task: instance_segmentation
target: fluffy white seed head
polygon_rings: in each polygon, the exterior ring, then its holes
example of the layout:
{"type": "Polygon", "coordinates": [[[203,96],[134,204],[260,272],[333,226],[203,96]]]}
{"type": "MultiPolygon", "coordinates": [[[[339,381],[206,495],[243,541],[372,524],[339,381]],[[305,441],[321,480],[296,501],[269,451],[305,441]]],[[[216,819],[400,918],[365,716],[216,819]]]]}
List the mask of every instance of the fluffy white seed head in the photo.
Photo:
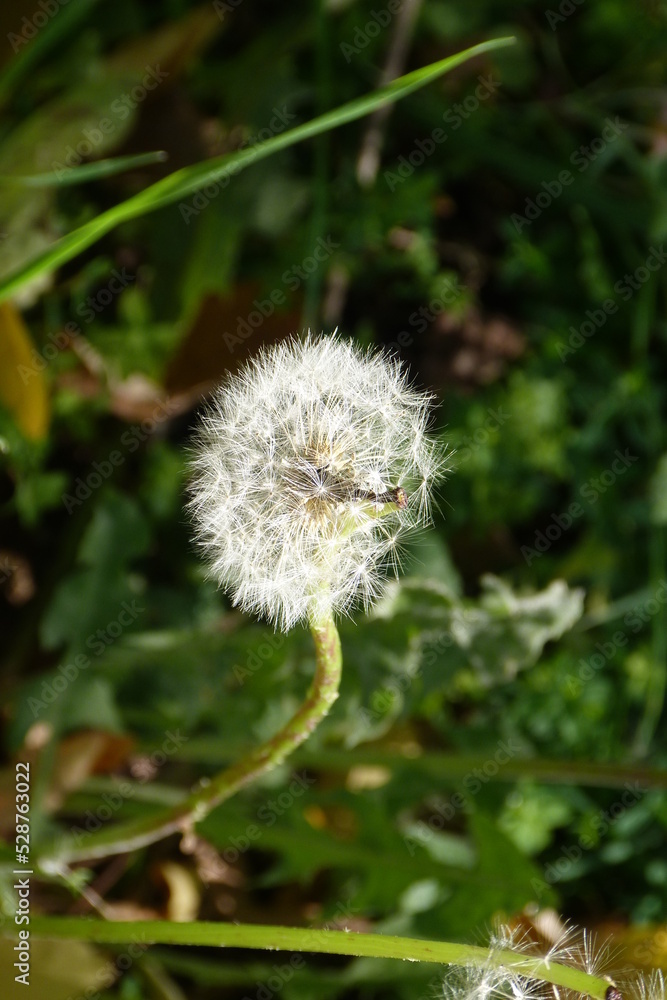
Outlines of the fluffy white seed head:
{"type": "Polygon", "coordinates": [[[561,922],[553,911],[543,911],[534,923],[510,925],[497,924],[490,935],[487,955],[481,960],[472,958],[467,966],[450,969],[437,994],[438,1000],[590,1000],[590,994],[574,989],[554,985],[542,978],[543,972],[558,965],[571,967],[592,976],[605,979],[609,984],[606,993],[606,1000],[666,1000],[664,975],[657,970],[647,975],[612,966],[619,953],[608,940],[599,939],[589,932],[561,922]],[[511,955],[520,965],[510,960],[511,955]]]}
{"type": "Polygon", "coordinates": [[[195,441],[189,504],[196,526],[197,538],[215,578],[243,610],[260,615],[286,630],[299,621],[314,620],[329,610],[345,612],[358,601],[366,607],[380,593],[386,572],[397,567],[398,544],[408,531],[429,522],[433,486],[445,470],[444,448],[426,433],[432,396],[409,387],[402,363],[380,352],[365,351],[337,336],[308,336],[304,340],[290,339],[262,351],[217,390],[203,418],[195,441]]]}

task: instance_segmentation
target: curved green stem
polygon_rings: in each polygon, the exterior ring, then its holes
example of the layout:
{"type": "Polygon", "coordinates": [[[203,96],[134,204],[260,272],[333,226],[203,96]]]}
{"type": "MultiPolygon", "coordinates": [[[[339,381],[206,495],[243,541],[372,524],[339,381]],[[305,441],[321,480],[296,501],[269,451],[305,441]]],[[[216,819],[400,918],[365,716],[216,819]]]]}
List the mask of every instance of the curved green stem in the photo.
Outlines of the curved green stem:
{"type": "Polygon", "coordinates": [[[55,845],[54,850],[38,860],[38,867],[46,874],[60,874],[73,862],[98,859],[131,851],[151,844],[179,831],[184,832],[205,818],[211,810],[258,777],[279,765],[310,735],[326,715],[338,696],[342,667],[340,640],[332,615],[328,615],[310,624],[316,650],[316,668],[313,680],[305,700],[290,721],[274,736],[237,762],[201,784],[181,802],[145,819],[124,823],[76,837],[72,833],[55,845]]]}
{"type": "Polygon", "coordinates": [[[129,943],[194,945],[332,954],[357,957],[387,958],[461,966],[476,965],[500,967],[589,996],[597,1000],[603,1000],[609,987],[609,981],[572,968],[506,950],[500,951],[457,943],[410,939],[387,935],[335,930],[281,927],[213,922],[180,923],[165,921],[110,922],[94,919],[59,917],[31,917],[31,932],[36,936],[52,938],[73,938],[109,944],[129,943]]]}

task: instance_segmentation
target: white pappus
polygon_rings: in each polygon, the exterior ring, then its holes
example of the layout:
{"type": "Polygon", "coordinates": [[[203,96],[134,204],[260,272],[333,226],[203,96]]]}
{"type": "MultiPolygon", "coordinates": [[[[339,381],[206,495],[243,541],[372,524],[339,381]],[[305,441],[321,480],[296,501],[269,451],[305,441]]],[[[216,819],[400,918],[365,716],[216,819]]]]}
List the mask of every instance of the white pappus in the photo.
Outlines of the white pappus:
{"type": "Polygon", "coordinates": [[[433,488],[446,469],[446,448],[427,433],[433,396],[410,387],[403,364],[379,350],[366,351],[336,335],[314,336],[309,333],[302,341],[295,337],[263,350],[217,389],[202,418],[193,448],[189,508],[195,522],[196,538],[214,577],[241,609],[264,617],[285,631],[301,620],[313,622],[331,612],[346,612],[357,602],[367,607],[380,592],[387,572],[397,568],[398,544],[408,531],[429,523],[433,488]]]}

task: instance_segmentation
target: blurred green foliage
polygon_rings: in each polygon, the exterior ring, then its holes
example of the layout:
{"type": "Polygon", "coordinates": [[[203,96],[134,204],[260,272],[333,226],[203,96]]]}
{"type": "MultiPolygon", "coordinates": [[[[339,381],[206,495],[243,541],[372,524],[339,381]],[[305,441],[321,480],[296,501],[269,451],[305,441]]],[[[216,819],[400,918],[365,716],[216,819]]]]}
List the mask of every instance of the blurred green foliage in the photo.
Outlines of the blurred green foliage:
{"type": "MultiPolygon", "coordinates": [[[[667,801],[654,774],[667,763],[663,707],[666,671],[665,440],[667,171],[665,124],[665,6],[649,0],[585,0],[566,16],[531,0],[423,0],[401,70],[406,72],[491,36],[515,34],[517,45],[469,64],[397,105],[379,123],[383,145],[374,184],[360,185],[356,172],[370,122],[364,120],[255,164],[185,213],[175,205],[125,224],[17,300],[26,325],[22,353],[1,322],[4,373],[23,367],[18,404],[0,376],[2,676],[9,755],[36,754],[33,851],[58,829],[83,822],[130,772],[135,788],[112,818],[145,814],[271,734],[299,703],[313,668],[310,639],[299,630],[284,638],[236,614],[202,573],[182,507],[188,437],[201,393],[260,344],[311,324],[396,350],[439,398],[438,430],[455,451],[435,530],[415,545],[406,577],[369,617],[342,624],[345,671],[342,695],[331,716],[293,762],[215,811],[197,830],[219,860],[215,871],[171,841],[132,857],[104,891],[107,900],[168,913],[169,891],[154,873],[168,859],[192,874],[201,917],[295,924],[332,919],[409,935],[474,938],[494,915],[547,905],[582,923],[665,923],[667,801]],[[80,733],[103,732],[132,743],[72,776],[67,751],[80,733]],[[185,735],[181,749],[145,779],[150,758],[171,730],[185,735]],[[26,430],[41,387],[51,401],[40,432],[26,430]],[[597,781],[587,767],[617,769],[618,780],[597,781]],[[642,791],[619,811],[626,780],[642,791]],[[511,776],[498,762],[499,745],[511,748],[511,776]],[[311,271],[318,239],[330,249],[311,271]],[[546,759],[556,769],[547,782],[539,768],[546,759]],[[479,77],[495,83],[478,97],[479,77]]],[[[30,189],[0,184],[0,269],[6,274],[54,240],[170,171],[252,142],[279,112],[301,122],[377,87],[400,18],[366,2],[285,5],[100,2],[63,7],[32,39],[20,34],[38,9],[20,2],[0,14],[3,34],[20,36],[3,55],[0,174],[42,174],[74,150],[71,163],[166,150],[169,159],[78,185],[30,189]],[[110,110],[156,64],[169,74],[161,87],[110,110]],[[85,156],[75,150],[106,116],[113,125],[85,156]]],[[[308,964],[283,986],[284,997],[433,995],[432,969],[367,962],[308,964]]],[[[244,996],[271,966],[162,950],[159,967],[198,996],[244,996]]],[[[138,961],[113,989],[122,998],[144,997],[152,973],[138,961]]],[[[32,905],[65,910],[73,903],[63,887],[43,885],[32,905]]]]}

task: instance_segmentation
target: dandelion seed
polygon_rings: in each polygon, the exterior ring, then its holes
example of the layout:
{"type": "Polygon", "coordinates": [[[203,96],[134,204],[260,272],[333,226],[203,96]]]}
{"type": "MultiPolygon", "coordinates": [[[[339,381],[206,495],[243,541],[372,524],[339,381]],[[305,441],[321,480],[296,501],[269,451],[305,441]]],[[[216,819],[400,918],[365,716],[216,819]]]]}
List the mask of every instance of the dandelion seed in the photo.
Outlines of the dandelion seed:
{"type": "Polygon", "coordinates": [[[655,969],[646,977],[639,978],[624,985],[624,995],[635,1000],[665,1000],[666,996],[665,979],[663,971],[655,969]]]}
{"type": "Polygon", "coordinates": [[[218,390],[203,417],[194,448],[189,507],[196,525],[197,539],[209,563],[211,574],[243,610],[261,615],[285,631],[299,621],[315,620],[328,610],[345,614],[356,602],[368,607],[383,589],[385,575],[398,567],[398,550],[407,533],[430,522],[433,488],[445,471],[445,449],[426,433],[432,396],[409,387],[402,363],[380,352],[366,352],[336,336],[315,337],[309,334],[302,342],[294,338],[263,351],[218,390]]]}
{"type": "Polygon", "coordinates": [[[618,949],[614,949],[609,940],[600,941],[596,935],[584,929],[577,938],[570,942],[562,949],[563,953],[558,960],[565,964],[581,969],[590,975],[600,977],[609,971],[618,955],[618,949]]]}
{"type": "MultiPolygon", "coordinates": [[[[562,923],[552,911],[546,911],[527,929],[524,918],[518,925],[496,925],[489,937],[488,955],[482,962],[472,960],[466,967],[449,973],[442,987],[441,996],[448,1000],[486,1000],[493,997],[502,1000],[588,1000],[590,994],[544,981],[540,975],[540,967],[553,969],[564,965],[594,977],[594,984],[601,976],[601,970],[609,965],[616,952],[607,941],[599,942],[591,932],[562,923]],[[528,973],[518,971],[505,956],[513,952],[525,971],[526,957],[535,961],[535,968],[528,973]]],[[[605,993],[605,1000],[666,1000],[664,974],[657,970],[646,976],[623,969],[618,971],[625,977],[622,981],[604,974],[610,984],[605,993]]]]}

